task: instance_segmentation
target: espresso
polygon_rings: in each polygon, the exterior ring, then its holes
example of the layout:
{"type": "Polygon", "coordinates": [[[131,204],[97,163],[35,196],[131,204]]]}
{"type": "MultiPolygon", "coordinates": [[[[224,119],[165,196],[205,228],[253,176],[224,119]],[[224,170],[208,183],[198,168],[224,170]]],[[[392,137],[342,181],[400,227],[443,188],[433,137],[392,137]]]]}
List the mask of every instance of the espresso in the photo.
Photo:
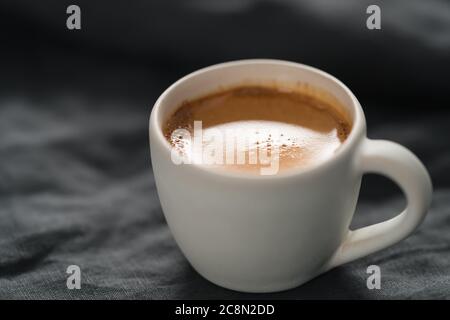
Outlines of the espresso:
{"type": "Polygon", "coordinates": [[[296,90],[289,90],[282,88],[254,85],[245,85],[224,90],[182,103],[167,120],[163,128],[163,133],[177,154],[181,155],[184,163],[195,163],[219,170],[224,170],[255,174],[276,174],[283,171],[311,166],[332,157],[346,139],[351,129],[351,122],[341,107],[325,99],[296,90]]]}

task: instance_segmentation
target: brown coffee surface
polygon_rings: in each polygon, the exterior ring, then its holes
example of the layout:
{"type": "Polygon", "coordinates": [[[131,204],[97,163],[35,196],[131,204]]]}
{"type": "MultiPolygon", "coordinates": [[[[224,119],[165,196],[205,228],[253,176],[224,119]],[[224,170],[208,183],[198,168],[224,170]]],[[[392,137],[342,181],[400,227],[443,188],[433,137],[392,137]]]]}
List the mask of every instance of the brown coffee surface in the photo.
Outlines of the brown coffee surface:
{"type": "Polygon", "coordinates": [[[182,103],[167,120],[163,128],[163,132],[167,140],[181,154],[190,154],[190,159],[202,159],[202,165],[209,166],[219,170],[228,170],[260,174],[263,167],[267,167],[277,161],[277,173],[294,168],[300,168],[316,164],[332,157],[346,139],[351,129],[351,123],[339,107],[298,91],[255,85],[247,85],[224,90],[182,103]],[[201,121],[202,132],[201,149],[194,147],[194,121],[201,121]],[[175,129],[185,129],[191,135],[174,134],[175,129]]]}

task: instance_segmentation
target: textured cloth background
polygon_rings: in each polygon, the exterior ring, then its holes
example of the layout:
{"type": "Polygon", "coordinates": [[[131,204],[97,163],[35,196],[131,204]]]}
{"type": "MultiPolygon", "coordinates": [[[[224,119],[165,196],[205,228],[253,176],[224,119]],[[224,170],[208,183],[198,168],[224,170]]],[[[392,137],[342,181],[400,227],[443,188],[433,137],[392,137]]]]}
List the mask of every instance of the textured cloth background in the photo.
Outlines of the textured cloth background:
{"type": "MultiPolygon", "coordinates": [[[[7,299],[198,299],[244,298],[317,299],[345,299],[450,298],[450,122],[448,73],[450,69],[450,8],[448,2],[438,1],[382,4],[383,30],[371,34],[365,28],[365,3],[348,1],[337,7],[326,1],[231,1],[153,2],[136,1],[131,4],[91,4],[81,0],[83,28],[78,34],[65,30],[65,9],[69,3],[51,0],[44,6],[35,1],[5,1],[0,4],[0,19],[4,33],[0,64],[0,298],[7,299]],[[177,247],[166,225],[155,190],[148,145],[148,119],[152,105],[163,89],[186,73],[216,62],[251,57],[267,57],[293,60],[317,66],[337,76],[355,92],[366,112],[369,137],[394,140],[408,147],[422,159],[431,173],[435,188],[432,207],[426,220],[413,235],[395,246],[333,270],[296,289],[274,294],[244,294],[220,288],[205,280],[192,269],[177,247]],[[66,268],[72,264],[79,265],[82,272],[82,290],[68,290],[66,268]],[[366,268],[373,264],[379,265],[382,273],[382,290],[368,290],[366,268]]],[[[399,189],[386,179],[370,175],[364,178],[360,200],[352,227],[359,227],[389,218],[403,209],[405,201],[399,189]]]]}

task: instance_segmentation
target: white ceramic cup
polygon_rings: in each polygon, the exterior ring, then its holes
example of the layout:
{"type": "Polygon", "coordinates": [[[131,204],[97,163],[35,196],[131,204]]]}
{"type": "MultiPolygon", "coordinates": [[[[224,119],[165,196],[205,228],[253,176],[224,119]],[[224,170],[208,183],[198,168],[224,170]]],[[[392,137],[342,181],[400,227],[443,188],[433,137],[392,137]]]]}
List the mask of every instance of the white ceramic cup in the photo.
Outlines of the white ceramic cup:
{"type": "Polygon", "coordinates": [[[159,97],[152,110],[149,128],[152,164],[158,193],[167,222],[178,245],[193,267],[207,279],[216,284],[231,289],[248,292],[273,292],[295,287],[332,268],[390,246],[407,237],[423,220],[431,201],[432,187],[430,178],[425,168],[415,155],[397,143],[381,140],[371,140],[366,137],[366,124],[362,108],[350,90],[336,78],[320,70],[301,64],[276,60],[242,60],[211,66],[187,75],[173,84],[159,97]],[[171,160],[171,146],[162,134],[163,123],[182,101],[200,96],[223,87],[235,85],[246,81],[294,83],[306,83],[331,93],[347,110],[353,121],[351,133],[336,154],[324,162],[304,170],[294,169],[271,176],[239,175],[224,171],[213,170],[197,165],[176,165],[171,160]],[[361,178],[366,172],[374,172],[388,177],[398,184],[407,197],[407,208],[392,219],[356,230],[349,230],[359,193],[361,178]]]}

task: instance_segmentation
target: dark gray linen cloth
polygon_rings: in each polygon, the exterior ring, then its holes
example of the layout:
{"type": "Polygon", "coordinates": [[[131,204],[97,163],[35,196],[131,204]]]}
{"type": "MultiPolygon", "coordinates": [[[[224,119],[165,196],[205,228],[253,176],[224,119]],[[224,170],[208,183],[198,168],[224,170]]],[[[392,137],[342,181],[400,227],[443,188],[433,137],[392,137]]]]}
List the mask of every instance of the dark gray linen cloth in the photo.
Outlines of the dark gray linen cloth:
{"type": "MultiPolygon", "coordinates": [[[[44,7],[28,0],[0,3],[0,16],[6,36],[2,46],[0,68],[0,299],[7,299],[325,299],[450,299],[450,116],[448,91],[450,10],[448,3],[410,1],[405,5],[381,3],[384,28],[378,33],[365,33],[365,2],[348,1],[337,7],[322,1],[241,1],[192,1],[189,5],[171,1],[110,4],[108,9],[92,2],[80,1],[85,24],[79,33],[67,33],[65,26],[65,1],[51,1],[44,7]],[[266,57],[292,60],[316,66],[336,75],[354,91],[366,112],[369,137],[396,141],[411,149],[428,167],[435,187],[432,207],[425,221],[409,238],[387,249],[335,269],[293,290],[269,294],[246,294],[223,289],[205,280],[192,269],[176,245],[165,222],[155,188],[148,143],[148,119],[153,102],[165,88],[184,74],[216,62],[251,57],[266,57]],[[69,290],[66,286],[68,265],[78,265],[81,269],[81,290],[69,290]],[[369,290],[366,284],[370,264],[381,267],[381,290],[369,290]]],[[[405,201],[398,187],[383,177],[368,175],[364,179],[352,229],[391,218],[405,207],[405,201]]]]}

